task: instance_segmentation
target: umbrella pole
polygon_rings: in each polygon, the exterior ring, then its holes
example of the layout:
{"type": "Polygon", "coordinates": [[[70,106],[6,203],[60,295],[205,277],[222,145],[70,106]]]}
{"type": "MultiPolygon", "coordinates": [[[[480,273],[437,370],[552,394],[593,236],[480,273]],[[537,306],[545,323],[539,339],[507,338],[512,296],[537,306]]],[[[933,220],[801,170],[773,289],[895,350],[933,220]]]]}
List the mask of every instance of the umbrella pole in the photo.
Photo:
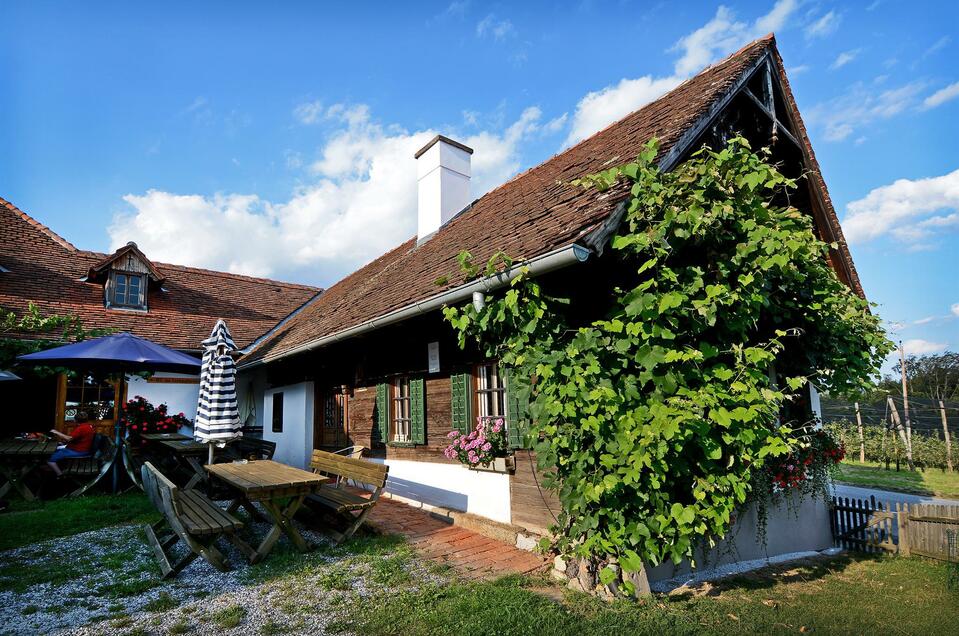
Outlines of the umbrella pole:
{"type": "Polygon", "coordinates": [[[208,446],[209,451],[208,452],[208,465],[212,465],[213,463],[213,458],[214,452],[212,443],[209,443],[208,446]]]}

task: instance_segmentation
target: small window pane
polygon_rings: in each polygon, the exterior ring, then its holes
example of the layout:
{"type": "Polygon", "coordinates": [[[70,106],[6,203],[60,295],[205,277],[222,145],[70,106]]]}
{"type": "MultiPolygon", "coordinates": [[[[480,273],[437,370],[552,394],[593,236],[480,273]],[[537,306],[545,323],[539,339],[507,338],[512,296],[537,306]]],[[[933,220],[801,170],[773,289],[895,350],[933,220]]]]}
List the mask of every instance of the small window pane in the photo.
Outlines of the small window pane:
{"type": "Polygon", "coordinates": [[[505,417],[506,413],[505,404],[505,386],[502,381],[497,363],[488,363],[476,366],[476,393],[477,415],[484,419],[491,419],[505,417]]]}
{"type": "Polygon", "coordinates": [[[398,442],[411,442],[411,414],[410,381],[408,377],[399,377],[395,379],[393,386],[393,404],[392,415],[393,441],[398,442]]]}
{"type": "Polygon", "coordinates": [[[126,304],[127,292],[127,276],[123,274],[117,274],[115,277],[115,283],[114,304],[126,304]]]}
{"type": "Polygon", "coordinates": [[[139,276],[129,276],[128,295],[127,302],[131,305],[140,305],[140,286],[141,280],[139,276]]]}

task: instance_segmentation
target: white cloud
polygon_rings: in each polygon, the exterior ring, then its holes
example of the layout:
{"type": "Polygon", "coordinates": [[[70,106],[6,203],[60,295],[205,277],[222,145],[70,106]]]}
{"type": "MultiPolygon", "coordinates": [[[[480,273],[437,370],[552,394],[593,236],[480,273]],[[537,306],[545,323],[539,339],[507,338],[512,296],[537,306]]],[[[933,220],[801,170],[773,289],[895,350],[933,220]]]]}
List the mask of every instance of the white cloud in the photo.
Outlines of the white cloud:
{"type": "Polygon", "coordinates": [[[787,75],[791,77],[797,76],[810,70],[811,66],[803,64],[792,67],[787,68],[787,75]]]}
{"type": "MultiPolygon", "coordinates": [[[[253,275],[283,277],[327,285],[416,234],[416,165],[412,154],[437,132],[432,130],[409,131],[373,120],[366,105],[333,105],[322,114],[339,127],[320,150],[317,160],[308,168],[313,181],[296,189],[286,201],[267,201],[255,195],[220,193],[210,197],[153,190],[123,197],[130,210],[116,217],[108,230],[112,250],[133,239],[152,259],[253,275]]],[[[551,125],[541,123],[542,114],[538,108],[527,108],[516,121],[502,130],[484,130],[461,139],[474,149],[472,191],[476,197],[511,177],[520,167],[519,151],[524,140],[551,125]]]]}
{"type": "Polygon", "coordinates": [[[324,117],[324,110],[322,102],[317,100],[306,102],[299,104],[294,108],[293,113],[294,117],[301,123],[307,125],[319,122],[324,117]]]}
{"type": "Polygon", "coordinates": [[[680,39],[672,49],[681,51],[683,55],[675,62],[675,76],[685,77],[701,69],[719,57],[735,50],[750,40],[782,28],[798,6],[796,0],[779,0],[768,13],[756,19],[751,25],[735,19],[735,14],[725,6],[720,6],[712,19],[703,26],[680,39]]]}
{"type": "Polygon", "coordinates": [[[681,82],[681,78],[675,76],[656,78],[647,75],[636,79],[622,79],[619,83],[588,94],[578,102],[574,116],[572,126],[567,139],[569,145],[589,136],[657,98],[673,88],[681,82]]]}
{"type": "Polygon", "coordinates": [[[948,347],[948,343],[941,343],[933,342],[922,339],[911,339],[903,342],[903,349],[906,355],[922,355],[943,352],[948,347]]]}
{"type": "Polygon", "coordinates": [[[951,42],[951,38],[948,36],[942,36],[926,50],[923,54],[923,58],[927,57],[943,49],[951,42]]]}
{"type": "Polygon", "coordinates": [[[832,34],[837,30],[841,21],[841,15],[831,10],[815,21],[808,25],[805,29],[805,34],[808,39],[822,38],[832,34]]]}
{"type": "Polygon", "coordinates": [[[507,19],[498,20],[495,15],[491,13],[482,19],[476,26],[476,33],[478,37],[484,37],[488,35],[497,41],[501,41],[510,36],[515,34],[515,29],[511,21],[507,19]]]}
{"type": "Polygon", "coordinates": [[[832,70],[836,70],[848,64],[857,58],[862,49],[855,49],[853,50],[845,51],[840,53],[829,67],[832,70]]]}
{"type": "Polygon", "coordinates": [[[914,249],[928,249],[936,246],[931,241],[952,227],[959,228],[959,169],[945,175],[917,180],[901,179],[890,184],[873,189],[864,197],[848,204],[845,218],[842,225],[846,238],[851,242],[866,242],[889,234],[914,249]]]}
{"type": "Polygon", "coordinates": [[[751,40],[783,27],[794,13],[798,5],[797,0],[778,0],[768,13],[761,16],[751,23],[736,20],[735,14],[725,6],[720,6],[712,19],[704,25],[679,39],[670,50],[680,53],[671,75],[660,77],[648,75],[637,78],[624,78],[617,83],[589,93],[580,100],[573,115],[571,129],[566,141],[567,146],[581,140],[659,97],[691,75],[722,56],[734,51],[751,40]]]}
{"type": "Polygon", "coordinates": [[[922,108],[925,110],[937,107],[947,102],[959,97],[959,82],[955,82],[937,91],[928,97],[923,101],[922,108]]]}
{"type": "Polygon", "coordinates": [[[841,141],[846,139],[859,127],[892,117],[908,109],[916,103],[918,95],[925,86],[922,82],[916,81],[877,93],[872,89],[861,83],[853,84],[848,93],[823,104],[818,105],[809,111],[809,122],[823,127],[825,139],[829,141],[841,141]]]}
{"type": "Polygon", "coordinates": [[[957,317],[959,317],[959,303],[956,303],[951,305],[950,310],[953,315],[957,317]]]}
{"type": "Polygon", "coordinates": [[[935,320],[937,316],[929,316],[924,318],[913,321],[913,325],[922,325],[927,324],[935,320]]]}

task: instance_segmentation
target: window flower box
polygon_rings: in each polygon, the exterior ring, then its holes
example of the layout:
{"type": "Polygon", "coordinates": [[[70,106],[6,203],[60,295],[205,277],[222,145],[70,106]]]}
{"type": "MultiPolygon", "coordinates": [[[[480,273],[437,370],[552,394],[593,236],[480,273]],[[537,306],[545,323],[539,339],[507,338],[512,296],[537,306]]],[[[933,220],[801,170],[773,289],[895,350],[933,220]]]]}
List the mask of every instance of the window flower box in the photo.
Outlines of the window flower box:
{"type": "Polygon", "coordinates": [[[511,472],[516,468],[509,449],[506,432],[506,424],[503,418],[490,418],[478,417],[476,427],[470,432],[451,431],[448,435],[449,445],[443,452],[448,459],[456,460],[474,470],[504,473],[511,472]]]}
{"type": "Polygon", "coordinates": [[[472,470],[478,471],[511,474],[515,472],[515,461],[513,456],[495,457],[491,461],[467,466],[472,470]]]}

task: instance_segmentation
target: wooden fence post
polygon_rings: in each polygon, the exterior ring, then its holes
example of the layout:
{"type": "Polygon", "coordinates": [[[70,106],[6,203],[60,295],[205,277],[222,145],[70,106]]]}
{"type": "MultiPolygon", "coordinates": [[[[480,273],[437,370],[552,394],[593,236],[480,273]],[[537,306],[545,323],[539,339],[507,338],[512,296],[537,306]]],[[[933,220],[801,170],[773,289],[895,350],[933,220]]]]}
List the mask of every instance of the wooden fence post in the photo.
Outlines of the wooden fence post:
{"type": "Polygon", "coordinates": [[[855,401],[855,409],[857,424],[860,449],[860,462],[865,463],[865,450],[863,428],[859,403],[855,401]]]}
{"type": "Polygon", "coordinates": [[[950,473],[953,471],[952,455],[951,442],[947,419],[945,406],[943,401],[939,399],[939,405],[943,430],[944,434],[947,468],[950,473]]]}
{"type": "Polygon", "coordinates": [[[897,503],[896,504],[899,547],[899,554],[906,557],[910,556],[909,527],[909,504],[897,503]]]}

